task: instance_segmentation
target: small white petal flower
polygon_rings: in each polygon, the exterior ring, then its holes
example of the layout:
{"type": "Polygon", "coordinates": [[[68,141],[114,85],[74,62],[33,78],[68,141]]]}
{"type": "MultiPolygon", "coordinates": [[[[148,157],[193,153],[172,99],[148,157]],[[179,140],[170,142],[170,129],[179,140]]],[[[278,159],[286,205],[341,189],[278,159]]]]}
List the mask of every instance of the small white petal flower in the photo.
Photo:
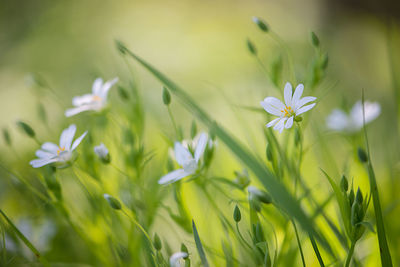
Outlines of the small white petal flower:
{"type": "Polygon", "coordinates": [[[169,261],[170,265],[170,267],[180,267],[184,265],[181,265],[181,259],[188,257],[188,254],[185,252],[176,252],[171,256],[169,261]]]}
{"type": "MultiPolygon", "coordinates": [[[[332,130],[345,132],[352,133],[359,131],[363,126],[363,110],[361,101],[357,101],[352,108],[349,115],[340,109],[334,109],[331,113],[326,120],[327,127],[332,130]]],[[[372,102],[364,101],[365,119],[366,124],[372,121],[378,117],[381,112],[381,108],[378,102],[372,102]]]]}
{"type": "Polygon", "coordinates": [[[106,106],[107,102],[107,96],[108,92],[113,85],[118,81],[118,77],[103,84],[103,80],[101,78],[97,78],[94,82],[92,88],[92,93],[74,97],[72,100],[73,108],[66,110],[65,114],[68,118],[82,112],[91,110],[94,111],[100,111],[106,106]]]}
{"type": "Polygon", "coordinates": [[[274,127],[273,129],[278,131],[281,133],[285,128],[288,129],[292,127],[295,117],[313,108],[317,104],[314,103],[307,105],[308,103],[316,100],[316,98],[310,96],[301,98],[304,88],[303,84],[299,84],[296,89],[292,96],[292,86],[288,81],[284,88],[284,99],[285,103],[283,103],[278,99],[274,97],[268,97],[260,102],[261,106],[269,113],[279,117],[269,122],[265,127],[274,127]]]}
{"type": "Polygon", "coordinates": [[[95,153],[103,163],[109,163],[110,161],[110,157],[109,152],[106,146],[102,143],[99,145],[94,147],[94,151],[95,153]]]}
{"type": "Polygon", "coordinates": [[[34,160],[30,161],[31,167],[37,168],[53,163],[57,163],[57,167],[63,167],[67,166],[72,161],[73,157],[73,152],[80,143],[87,133],[87,131],[84,133],[73,142],[72,143],[76,130],[76,126],[73,124],[63,131],[60,137],[59,146],[53,143],[49,142],[44,143],[39,150],[37,150],[35,154],[39,158],[34,160]]]}
{"type": "Polygon", "coordinates": [[[161,178],[158,183],[162,185],[169,184],[177,181],[187,176],[194,174],[198,170],[199,166],[199,162],[204,153],[205,150],[208,143],[208,137],[206,133],[202,133],[196,136],[192,142],[187,141],[179,142],[175,142],[174,147],[174,154],[176,162],[183,168],[171,172],[161,178]],[[193,155],[189,150],[188,143],[191,143],[191,147],[194,151],[193,155]]]}

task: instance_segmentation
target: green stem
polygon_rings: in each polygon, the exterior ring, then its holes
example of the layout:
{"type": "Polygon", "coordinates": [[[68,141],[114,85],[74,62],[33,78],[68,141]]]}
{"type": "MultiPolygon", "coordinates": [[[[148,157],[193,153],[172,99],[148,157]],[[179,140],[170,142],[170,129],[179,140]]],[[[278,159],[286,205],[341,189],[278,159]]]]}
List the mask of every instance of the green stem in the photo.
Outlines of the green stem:
{"type": "Polygon", "coordinates": [[[253,248],[244,238],[241,233],[239,228],[238,223],[236,223],[236,227],[238,234],[240,238],[244,243],[246,246],[252,250],[253,248]]]}
{"type": "Polygon", "coordinates": [[[175,121],[174,117],[169,106],[169,104],[167,107],[168,113],[170,117],[172,123],[175,130],[176,136],[179,141],[181,138],[180,134],[178,130],[177,125],[175,121]]]}
{"type": "Polygon", "coordinates": [[[349,267],[350,265],[351,260],[354,252],[355,246],[355,242],[353,242],[352,241],[351,246],[348,253],[345,264],[345,267],[349,267]]]}
{"type": "Polygon", "coordinates": [[[292,219],[291,221],[295,231],[296,238],[298,245],[302,261],[303,267],[306,267],[306,265],[303,252],[301,244],[298,233],[296,225],[294,221],[292,219]]]}
{"type": "Polygon", "coordinates": [[[325,266],[322,258],[319,251],[318,247],[314,238],[310,233],[309,237],[313,248],[318,259],[320,266],[323,267],[325,266]]]}

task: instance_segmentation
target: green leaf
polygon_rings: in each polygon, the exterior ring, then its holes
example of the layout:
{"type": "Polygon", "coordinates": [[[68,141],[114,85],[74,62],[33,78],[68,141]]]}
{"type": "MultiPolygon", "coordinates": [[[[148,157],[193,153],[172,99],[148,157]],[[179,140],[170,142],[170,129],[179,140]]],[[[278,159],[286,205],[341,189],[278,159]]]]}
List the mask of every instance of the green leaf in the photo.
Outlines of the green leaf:
{"type": "Polygon", "coordinates": [[[195,239],[196,247],[200,257],[202,263],[204,267],[209,267],[209,266],[204,250],[199,236],[194,222],[192,219],[192,224],[194,239],[195,239]]]}
{"type": "MultiPolygon", "coordinates": [[[[312,235],[316,237],[323,245],[328,247],[328,242],[315,230],[313,221],[306,215],[296,199],[290,194],[283,184],[276,179],[276,178],[259,158],[255,156],[239,141],[235,138],[208,115],[203,109],[199,107],[185,91],[163,74],[153,67],[124,46],[124,52],[129,55],[138,62],[151,73],[169,89],[171,93],[175,94],[181,101],[183,105],[208,127],[210,131],[214,132],[219,139],[226,144],[229,149],[251,170],[269,192],[276,204],[291,216],[297,219],[302,228],[312,235]]],[[[121,48],[122,43],[118,41],[119,49],[121,48]]]]}

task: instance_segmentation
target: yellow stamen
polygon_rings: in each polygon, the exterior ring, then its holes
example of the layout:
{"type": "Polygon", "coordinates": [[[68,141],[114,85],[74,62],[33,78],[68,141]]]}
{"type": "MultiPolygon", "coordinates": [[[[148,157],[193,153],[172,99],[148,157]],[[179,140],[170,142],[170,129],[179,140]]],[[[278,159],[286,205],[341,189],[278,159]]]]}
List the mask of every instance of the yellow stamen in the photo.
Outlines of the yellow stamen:
{"type": "Polygon", "coordinates": [[[289,106],[284,106],[286,107],[282,110],[281,111],[283,114],[284,112],[284,117],[289,117],[294,115],[294,113],[293,109],[289,106]]]}
{"type": "Polygon", "coordinates": [[[100,96],[96,95],[93,96],[93,101],[101,101],[102,99],[100,96]]]}
{"type": "Polygon", "coordinates": [[[60,155],[61,152],[65,151],[65,147],[59,147],[59,149],[57,151],[57,155],[60,155]]]}

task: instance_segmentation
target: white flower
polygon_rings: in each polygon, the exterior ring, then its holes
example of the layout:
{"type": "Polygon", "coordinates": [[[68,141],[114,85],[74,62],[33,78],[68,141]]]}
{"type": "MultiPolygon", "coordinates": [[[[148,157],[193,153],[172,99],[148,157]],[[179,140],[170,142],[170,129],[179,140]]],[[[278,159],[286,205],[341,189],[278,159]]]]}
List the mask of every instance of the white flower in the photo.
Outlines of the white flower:
{"type": "Polygon", "coordinates": [[[182,266],[180,262],[181,259],[188,257],[188,254],[185,252],[176,252],[171,256],[169,261],[170,263],[170,267],[178,267],[182,266]]]}
{"type": "Polygon", "coordinates": [[[94,147],[94,151],[95,153],[100,159],[102,161],[105,163],[109,163],[110,161],[110,157],[109,152],[106,146],[102,143],[99,145],[94,147]]]}
{"type": "Polygon", "coordinates": [[[60,137],[59,145],[49,142],[44,143],[39,150],[36,151],[36,155],[38,159],[31,160],[30,163],[34,168],[38,168],[51,163],[57,163],[59,167],[63,167],[68,165],[72,159],[73,155],[73,151],[75,150],[87,133],[87,131],[84,133],[73,142],[72,143],[76,130],[76,126],[73,124],[63,131],[60,137]]]}
{"type": "MultiPolygon", "coordinates": [[[[326,120],[327,127],[332,130],[338,131],[349,132],[355,132],[360,130],[363,126],[363,110],[361,101],[357,101],[352,108],[349,115],[340,109],[334,109],[331,113],[326,120]]],[[[365,119],[366,124],[372,121],[377,118],[380,114],[381,110],[380,104],[376,102],[372,102],[364,101],[365,119]]]]}
{"type": "Polygon", "coordinates": [[[108,92],[113,85],[118,81],[118,77],[103,84],[103,80],[101,78],[97,78],[94,82],[92,88],[92,94],[86,94],[82,96],[77,96],[72,99],[72,104],[76,107],[66,110],[65,115],[68,117],[73,116],[84,111],[90,111],[88,110],[98,111],[102,110],[107,104],[107,96],[108,92]]]}
{"type": "Polygon", "coordinates": [[[259,200],[264,203],[271,203],[271,198],[268,193],[253,186],[248,186],[247,190],[248,190],[250,200],[255,199],[259,200]]]}
{"type": "Polygon", "coordinates": [[[194,151],[194,157],[187,147],[183,146],[189,142],[175,142],[174,147],[174,151],[175,159],[182,168],[171,172],[161,178],[158,182],[159,184],[163,185],[175,182],[187,176],[191,175],[195,173],[199,167],[199,161],[203,154],[207,145],[207,141],[208,137],[206,133],[201,133],[195,138],[193,144],[192,142],[193,147],[191,147],[194,151]]]}
{"type": "Polygon", "coordinates": [[[304,88],[303,84],[299,84],[296,89],[292,97],[292,86],[288,81],[284,88],[284,95],[285,105],[278,99],[274,97],[268,97],[261,101],[261,105],[267,112],[271,114],[280,117],[273,120],[266,125],[268,127],[274,126],[274,130],[278,130],[281,134],[284,128],[291,128],[295,117],[313,108],[316,103],[311,104],[304,106],[306,104],[312,101],[316,100],[316,97],[309,96],[301,98],[304,88]]]}

